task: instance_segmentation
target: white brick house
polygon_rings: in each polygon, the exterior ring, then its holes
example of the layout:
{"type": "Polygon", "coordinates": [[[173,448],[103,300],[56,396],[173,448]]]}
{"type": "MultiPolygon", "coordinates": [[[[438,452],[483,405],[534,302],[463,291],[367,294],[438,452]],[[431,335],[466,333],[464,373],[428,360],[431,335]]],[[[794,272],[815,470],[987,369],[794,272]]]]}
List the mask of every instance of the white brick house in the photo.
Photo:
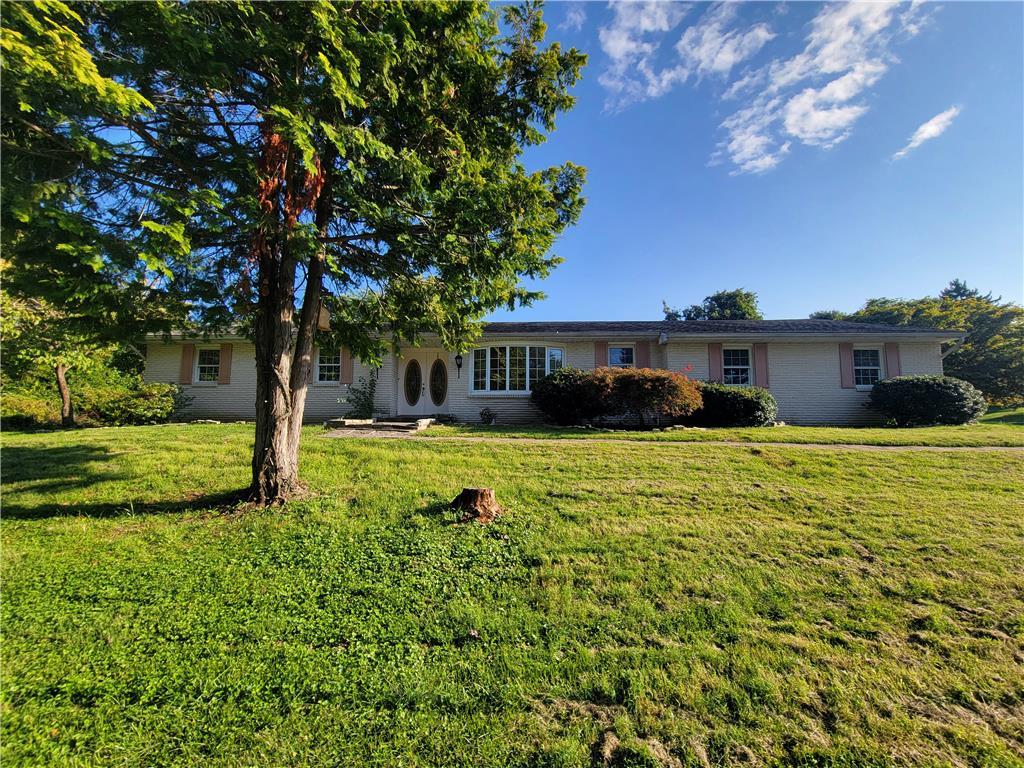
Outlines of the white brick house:
{"type": "MultiPolygon", "coordinates": [[[[338,402],[359,379],[377,376],[376,403],[378,415],[390,417],[448,415],[464,422],[475,422],[484,407],[496,412],[500,424],[540,420],[529,398],[530,382],[563,365],[587,369],[605,365],[647,367],[681,371],[692,378],[767,387],[779,402],[779,419],[796,424],[865,424],[876,418],[864,405],[873,382],[901,374],[942,374],[942,344],[961,338],[958,332],[824,320],[736,321],[546,322],[489,323],[477,344],[461,356],[427,339],[418,348],[407,347],[386,356],[380,369],[374,371],[342,350],[317,350],[304,416],[312,422],[344,415],[350,406],[338,402]]],[[[255,357],[252,342],[236,335],[203,340],[172,335],[170,339],[152,338],[147,345],[146,381],[180,383],[192,399],[188,415],[195,418],[252,419],[255,415],[255,357]]]]}

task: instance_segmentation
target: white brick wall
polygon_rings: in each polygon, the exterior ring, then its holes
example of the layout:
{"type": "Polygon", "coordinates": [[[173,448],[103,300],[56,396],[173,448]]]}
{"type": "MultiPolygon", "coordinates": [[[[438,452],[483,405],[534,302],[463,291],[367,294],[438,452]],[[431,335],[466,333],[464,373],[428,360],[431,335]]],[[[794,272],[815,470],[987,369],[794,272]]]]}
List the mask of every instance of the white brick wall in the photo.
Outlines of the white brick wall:
{"type": "MultiPolygon", "coordinates": [[[[867,401],[867,392],[840,387],[838,342],[768,342],[769,388],[779,403],[779,419],[793,424],[847,424],[870,423],[878,418],[862,405],[867,401]]],[[[194,384],[183,387],[193,399],[188,415],[193,418],[253,419],[255,410],[255,366],[253,345],[247,342],[236,342],[233,347],[231,385],[194,384]]],[[[463,422],[476,422],[485,406],[496,412],[499,423],[519,423],[540,420],[540,415],[527,396],[471,393],[471,353],[467,353],[460,376],[452,354],[447,354],[449,379],[447,412],[463,422]]],[[[652,365],[683,373],[696,380],[709,377],[707,343],[671,340],[664,346],[652,342],[652,365]]],[[[348,385],[312,383],[308,392],[305,416],[308,421],[319,421],[345,414],[350,406],[336,402],[348,392],[348,385]]],[[[177,383],[181,356],[181,343],[151,342],[147,347],[146,381],[177,383]]],[[[942,374],[940,342],[900,342],[901,373],[906,374],[942,374]]],[[[549,340],[534,338],[501,338],[501,345],[557,346],[565,350],[566,365],[586,369],[594,368],[594,341],[549,340]]],[[[379,410],[386,415],[399,414],[399,361],[394,354],[387,354],[379,371],[376,398],[379,410]]],[[[354,383],[370,374],[368,367],[355,360],[353,368],[354,383]]]]}

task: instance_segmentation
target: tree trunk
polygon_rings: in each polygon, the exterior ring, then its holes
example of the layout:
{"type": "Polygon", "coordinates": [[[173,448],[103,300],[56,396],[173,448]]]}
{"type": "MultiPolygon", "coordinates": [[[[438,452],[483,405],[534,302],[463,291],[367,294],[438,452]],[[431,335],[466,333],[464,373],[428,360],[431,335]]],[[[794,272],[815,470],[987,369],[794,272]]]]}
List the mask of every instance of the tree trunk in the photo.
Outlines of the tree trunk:
{"type": "MultiPolygon", "coordinates": [[[[320,296],[325,256],[319,252],[307,265],[305,295],[297,329],[295,323],[295,287],[297,263],[289,242],[287,222],[285,228],[256,238],[252,247],[259,264],[259,301],[255,328],[256,374],[256,426],[249,500],[262,505],[280,504],[302,489],[298,473],[298,456],[306,394],[312,366],[313,334],[321,300],[320,296]]],[[[283,206],[279,196],[266,195],[266,201],[272,211],[297,217],[300,204],[316,204],[316,224],[322,235],[326,233],[330,215],[329,196],[319,195],[320,186],[303,201],[285,196],[283,206]]],[[[289,159],[276,170],[282,178],[291,173],[289,187],[298,190],[303,188],[300,178],[306,176],[305,185],[311,184],[309,174],[297,168],[293,152],[289,151],[289,159]]],[[[266,161],[268,168],[275,158],[266,161]]]]}
{"type": "Polygon", "coordinates": [[[73,406],[71,395],[66,379],[66,367],[62,364],[56,364],[55,369],[56,381],[61,401],[61,425],[64,427],[71,427],[75,425],[73,406]]]}

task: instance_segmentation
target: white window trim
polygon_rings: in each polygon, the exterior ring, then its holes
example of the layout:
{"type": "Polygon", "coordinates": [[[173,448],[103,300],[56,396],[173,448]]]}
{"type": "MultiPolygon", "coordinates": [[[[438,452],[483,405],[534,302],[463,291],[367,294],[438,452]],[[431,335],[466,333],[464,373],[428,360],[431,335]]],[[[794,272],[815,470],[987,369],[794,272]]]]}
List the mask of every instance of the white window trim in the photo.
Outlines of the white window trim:
{"type": "Polygon", "coordinates": [[[341,347],[338,348],[339,362],[339,380],[335,381],[324,381],[320,379],[320,359],[321,349],[318,347],[316,351],[316,360],[315,358],[313,385],[321,387],[339,387],[341,384],[341,347]]]}
{"type": "MultiPolygon", "coordinates": [[[[721,351],[721,360],[722,380],[725,384],[725,372],[726,368],[725,359],[725,352],[728,350],[746,350],[748,353],[748,384],[726,384],[726,386],[747,387],[751,387],[755,386],[754,381],[755,377],[754,368],[754,356],[752,344],[723,344],[721,351]]],[[[727,366],[731,368],[738,368],[744,366],[727,366]]]]}
{"type": "Polygon", "coordinates": [[[565,359],[566,353],[563,347],[542,342],[538,343],[509,342],[507,343],[493,343],[472,348],[468,355],[469,360],[468,393],[470,397],[528,397],[531,393],[531,389],[521,390],[478,390],[474,388],[475,370],[475,352],[478,348],[487,350],[485,357],[485,382],[489,384],[490,380],[490,348],[505,347],[505,360],[506,382],[510,379],[510,354],[509,349],[513,347],[527,347],[526,365],[527,381],[527,386],[530,387],[529,374],[529,348],[544,347],[544,363],[545,376],[550,373],[550,364],[549,349],[558,349],[562,354],[562,367],[565,367],[565,359]]]}
{"type": "MultiPolygon", "coordinates": [[[[879,375],[878,382],[886,379],[884,345],[866,344],[855,344],[853,347],[854,353],[859,350],[873,350],[878,352],[879,363],[878,368],[879,375]]],[[[856,372],[858,368],[867,368],[867,366],[857,366],[855,361],[856,357],[853,353],[851,363],[855,389],[859,391],[871,391],[874,385],[860,385],[856,384],[856,372]]]]}
{"type": "Polygon", "coordinates": [[[613,367],[617,368],[630,369],[637,367],[636,354],[636,346],[635,342],[616,342],[608,342],[607,355],[607,363],[608,367],[613,367]],[[631,348],[633,351],[633,363],[630,365],[611,365],[611,348],[631,348]]]}
{"type": "Polygon", "coordinates": [[[215,387],[219,385],[220,374],[223,361],[220,345],[196,345],[193,363],[193,369],[192,382],[193,386],[208,387],[215,387]],[[206,350],[214,350],[218,352],[217,380],[209,381],[200,381],[199,374],[199,366],[200,352],[206,350]]]}

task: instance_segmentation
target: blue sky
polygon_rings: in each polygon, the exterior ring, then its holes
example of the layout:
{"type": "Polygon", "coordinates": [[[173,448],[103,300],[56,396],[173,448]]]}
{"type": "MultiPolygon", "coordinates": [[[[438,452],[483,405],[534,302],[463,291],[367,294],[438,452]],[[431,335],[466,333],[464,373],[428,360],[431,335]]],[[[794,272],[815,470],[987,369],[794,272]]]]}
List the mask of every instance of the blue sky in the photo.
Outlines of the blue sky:
{"type": "Polygon", "coordinates": [[[566,262],[538,285],[549,297],[529,308],[493,314],[492,319],[658,319],[663,298],[675,306],[696,303],[715,290],[742,287],[757,292],[766,318],[804,317],[816,309],[854,310],[870,297],[935,295],[953,277],[1020,302],[1024,280],[1024,43],[1024,5],[1017,3],[920,3],[823,6],[815,3],[680,4],[552,2],[544,9],[550,37],[590,55],[574,111],[562,116],[550,141],[526,154],[530,168],[572,160],[588,167],[587,205],[579,223],[561,237],[554,250],[566,262]]]}

